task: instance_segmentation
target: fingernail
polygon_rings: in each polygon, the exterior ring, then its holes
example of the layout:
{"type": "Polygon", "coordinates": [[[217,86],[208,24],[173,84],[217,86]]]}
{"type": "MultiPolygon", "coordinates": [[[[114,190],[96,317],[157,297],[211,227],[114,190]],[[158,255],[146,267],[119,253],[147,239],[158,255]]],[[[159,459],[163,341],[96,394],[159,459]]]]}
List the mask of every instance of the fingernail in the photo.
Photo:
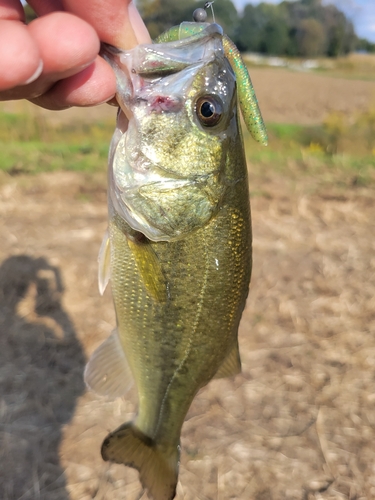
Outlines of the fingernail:
{"type": "Polygon", "coordinates": [[[138,11],[133,2],[131,2],[128,7],[128,11],[129,19],[135,35],[137,39],[138,43],[150,43],[151,39],[147,29],[138,11]]]}
{"type": "Polygon", "coordinates": [[[21,85],[26,85],[31,83],[35,81],[41,74],[43,70],[43,62],[44,61],[40,60],[39,64],[36,70],[32,76],[21,85]]]}

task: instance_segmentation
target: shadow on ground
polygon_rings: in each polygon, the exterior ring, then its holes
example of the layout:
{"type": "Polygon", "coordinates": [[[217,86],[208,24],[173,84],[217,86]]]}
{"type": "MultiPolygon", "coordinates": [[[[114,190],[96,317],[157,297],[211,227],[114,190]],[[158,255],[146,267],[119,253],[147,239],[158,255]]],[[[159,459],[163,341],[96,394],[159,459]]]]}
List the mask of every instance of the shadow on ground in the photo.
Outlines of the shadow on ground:
{"type": "Polygon", "coordinates": [[[71,421],[77,399],[84,391],[82,373],[85,361],[83,352],[72,323],[61,302],[64,290],[60,269],[49,264],[45,258],[35,258],[25,255],[8,257],[0,266],[0,475],[0,498],[4,500],[68,500],[65,475],[59,460],[59,449],[63,425],[71,421]]]}

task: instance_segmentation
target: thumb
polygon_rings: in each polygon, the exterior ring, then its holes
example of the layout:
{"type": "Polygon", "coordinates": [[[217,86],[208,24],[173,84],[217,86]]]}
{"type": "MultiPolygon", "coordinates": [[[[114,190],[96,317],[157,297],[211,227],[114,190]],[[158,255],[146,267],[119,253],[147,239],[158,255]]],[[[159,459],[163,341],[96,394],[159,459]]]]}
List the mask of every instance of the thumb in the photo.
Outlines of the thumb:
{"type": "Polygon", "coordinates": [[[147,29],[142,20],[139,13],[131,0],[82,0],[78,3],[77,0],[62,0],[63,4],[65,10],[74,14],[88,22],[96,31],[101,41],[125,50],[129,49],[141,43],[147,43],[151,41],[147,29]]]}

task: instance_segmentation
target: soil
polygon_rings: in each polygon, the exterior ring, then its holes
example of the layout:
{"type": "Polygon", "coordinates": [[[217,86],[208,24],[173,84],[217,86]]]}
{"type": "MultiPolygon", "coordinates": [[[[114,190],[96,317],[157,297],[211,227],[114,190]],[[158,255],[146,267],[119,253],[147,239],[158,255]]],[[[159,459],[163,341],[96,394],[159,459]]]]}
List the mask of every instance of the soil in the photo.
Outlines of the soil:
{"type": "MultiPolygon", "coordinates": [[[[198,394],[188,414],[182,432],[182,452],[177,499],[248,500],[375,499],[375,249],[374,188],[354,186],[344,189],[336,185],[314,190],[314,180],[304,174],[295,180],[277,173],[259,175],[250,175],[250,187],[257,194],[252,200],[254,243],[254,270],[249,297],[239,331],[243,373],[232,379],[215,380],[198,394]]],[[[116,323],[109,289],[101,298],[97,289],[97,254],[106,226],[106,174],[93,175],[65,172],[26,177],[0,177],[0,383],[0,499],[5,500],[145,500],[135,470],[102,462],[99,447],[107,433],[131,418],[135,410],[132,400],[102,401],[86,391],[81,377],[87,358],[110,333],[116,323]]],[[[264,116],[288,116],[295,122],[298,115],[294,102],[303,90],[299,82],[294,91],[274,85],[282,80],[283,70],[255,70],[253,76],[261,100],[269,104],[264,107],[264,116]],[[291,100],[282,99],[289,93],[291,100]]],[[[373,85],[362,82],[356,95],[347,87],[341,104],[356,109],[370,102],[373,85]]],[[[310,109],[305,120],[318,119],[306,88],[304,98],[300,97],[301,109],[310,109]]],[[[321,117],[338,95],[324,96],[325,108],[319,111],[321,117]]]]}

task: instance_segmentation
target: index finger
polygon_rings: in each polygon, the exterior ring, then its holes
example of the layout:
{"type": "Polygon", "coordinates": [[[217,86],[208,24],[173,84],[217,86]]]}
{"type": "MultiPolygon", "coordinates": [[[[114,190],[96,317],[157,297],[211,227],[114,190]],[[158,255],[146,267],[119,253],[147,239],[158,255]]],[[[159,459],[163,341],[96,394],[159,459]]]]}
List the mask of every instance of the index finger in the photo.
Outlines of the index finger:
{"type": "Polygon", "coordinates": [[[24,14],[24,10],[20,1],[16,0],[2,0],[0,3],[0,19],[2,20],[19,21],[23,22],[25,17],[24,14]]]}
{"type": "Polygon", "coordinates": [[[82,0],[78,3],[77,0],[61,0],[65,10],[74,14],[88,22],[96,31],[101,41],[105,42],[125,50],[132,48],[140,43],[147,43],[151,41],[147,30],[135,6],[131,0],[82,0]]]}

